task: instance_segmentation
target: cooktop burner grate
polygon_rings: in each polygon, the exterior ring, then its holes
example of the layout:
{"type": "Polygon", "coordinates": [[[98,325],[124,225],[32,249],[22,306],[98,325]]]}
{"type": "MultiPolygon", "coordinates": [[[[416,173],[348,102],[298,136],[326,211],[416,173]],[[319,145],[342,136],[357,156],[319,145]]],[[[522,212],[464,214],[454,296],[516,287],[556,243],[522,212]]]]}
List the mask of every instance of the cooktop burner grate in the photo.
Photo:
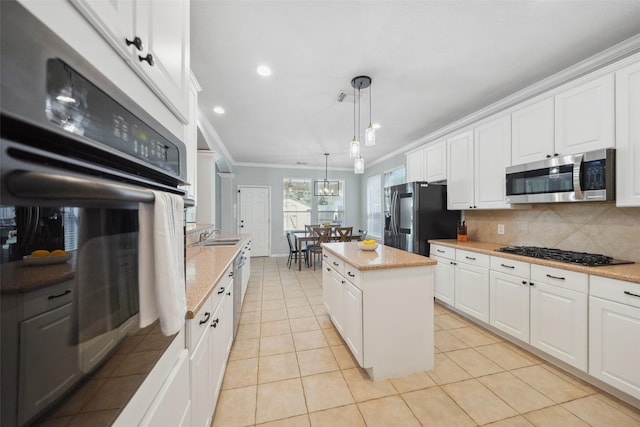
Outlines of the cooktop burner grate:
{"type": "Polygon", "coordinates": [[[548,248],[529,246],[509,246],[496,249],[496,251],[556,261],[581,265],[588,266],[602,266],[622,264],[629,264],[634,263],[631,261],[617,260],[605,255],[570,251],[548,248]]]}

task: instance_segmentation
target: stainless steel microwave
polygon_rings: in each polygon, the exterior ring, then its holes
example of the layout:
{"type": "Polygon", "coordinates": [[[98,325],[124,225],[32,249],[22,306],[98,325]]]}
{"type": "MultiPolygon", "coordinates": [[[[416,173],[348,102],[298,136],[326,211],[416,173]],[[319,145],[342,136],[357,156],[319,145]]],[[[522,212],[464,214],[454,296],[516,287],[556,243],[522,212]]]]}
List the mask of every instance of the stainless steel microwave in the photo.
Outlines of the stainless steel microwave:
{"type": "Polygon", "coordinates": [[[520,165],[506,167],[506,201],[513,204],[524,203],[582,202],[589,201],[611,201],[615,199],[615,149],[602,149],[579,154],[558,156],[543,160],[520,165]]]}

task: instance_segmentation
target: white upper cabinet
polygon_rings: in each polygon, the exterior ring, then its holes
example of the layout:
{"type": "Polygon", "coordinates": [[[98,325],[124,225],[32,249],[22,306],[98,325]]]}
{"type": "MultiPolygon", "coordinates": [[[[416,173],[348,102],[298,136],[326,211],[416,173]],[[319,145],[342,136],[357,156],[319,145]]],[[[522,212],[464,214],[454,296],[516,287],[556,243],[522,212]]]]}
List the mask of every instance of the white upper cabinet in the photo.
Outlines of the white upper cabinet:
{"type": "Polygon", "coordinates": [[[474,162],[475,182],[474,187],[475,197],[474,208],[510,208],[506,201],[505,168],[511,165],[511,118],[507,115],[485,123],[475,128],[474,133],[474,162]]]}
{"type": "Polygon", "coordinates": [[[447,140],[447,206],[449,210],[462,210],[474,208],[474,178],[473,135],[473,131],[470,130],[447,140]]]}
{"type": "Polygon", "coordinates": [[[424,152],[426,170],[424,176],[425,180],[429,182],[439,181],[447,179],[446,170],[447,149],[445,140],[441,140],[430,144],[425,147],[424,152]]]}
{"type": "Polygon", "coordinates": [[[536,103],[514,111],[511,116],[512,124],[512,164],[517,165],[543,159],[554,153],[554,100],[552,96],[536,103]]]}
{"type": "Polygon", "coordinates": [[[178,0],[154,2],[141,0],[119,0],[105,1],[71,0],[81,13],[126,61],[129,65],[183,123],[188,123],[188,96],[190,61],[189,4],[188,0],[178,0]]]}
{"type": "Polygon", "coordinates": [[[623,207],[640,206],[640,166],[640,106],[640,60],[616,72],[616,165],[616,205],[623,207]]]}
{"type": "Polygon", "coordinates": [[[447,197],[448,209],[498,209],[511,207],[505,201],[505,168],[511,164],[511,124],[509,115],[505,115],[485,122],[477,126],[474,130],[470,130],[447,140],[447,182],[448,186],[447,197]]]}
{"type": "Polygon", "coordinates": [[[425,149],[420,149],[420,150],[407,154],[406,167],[406,178],[407,182],[424,181],[425,179],[425,149]]]}
{"type": "Polygon", "coordinates": [[[564,91],[555,96],[555,140],[556,154],[571,154],[613,147],[615,146],[614,131],[614,74],[608,74],[604,76],[564,91]]]}

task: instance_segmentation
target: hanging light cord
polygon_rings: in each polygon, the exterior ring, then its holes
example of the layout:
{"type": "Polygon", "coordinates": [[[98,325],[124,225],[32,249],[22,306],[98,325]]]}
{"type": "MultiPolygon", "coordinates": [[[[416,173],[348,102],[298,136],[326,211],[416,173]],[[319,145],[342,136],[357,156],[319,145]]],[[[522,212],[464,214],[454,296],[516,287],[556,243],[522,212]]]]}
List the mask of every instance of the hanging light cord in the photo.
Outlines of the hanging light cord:
{"type": "Polygon", "coordinates": [[[371,82],[369,87],[370,97],[370,121],[369,126],[371,126],[372,108],[371,110],[372,100],[372,86],[371,82]]]}

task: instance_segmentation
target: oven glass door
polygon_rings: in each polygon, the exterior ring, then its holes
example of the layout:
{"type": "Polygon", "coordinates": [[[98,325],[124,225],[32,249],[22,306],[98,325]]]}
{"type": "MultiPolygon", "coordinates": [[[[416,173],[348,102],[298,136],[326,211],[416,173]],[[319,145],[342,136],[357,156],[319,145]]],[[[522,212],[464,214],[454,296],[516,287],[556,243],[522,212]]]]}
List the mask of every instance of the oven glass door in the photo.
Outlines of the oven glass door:
{"type": "Polygon", "coordinates": [[[155,325],[139,330],[138,312],[138,208],[106,208],[84,204],[80,206],[0,206],[0,255],[2,318],[1,368],[2,382],[2,425],[19,426],[43,422],[59,422],[63,417],[79,420],[108,405],[111,416],[101,422],[95,421],[94,426],[110,425],[124,407],[170,343],[174,337],[165,337],[155,325]],[[89,399],[81,408],[76,404],[79,399],[89,399]],[[117,390],[115,395],[108,390],[117,390]]]}

